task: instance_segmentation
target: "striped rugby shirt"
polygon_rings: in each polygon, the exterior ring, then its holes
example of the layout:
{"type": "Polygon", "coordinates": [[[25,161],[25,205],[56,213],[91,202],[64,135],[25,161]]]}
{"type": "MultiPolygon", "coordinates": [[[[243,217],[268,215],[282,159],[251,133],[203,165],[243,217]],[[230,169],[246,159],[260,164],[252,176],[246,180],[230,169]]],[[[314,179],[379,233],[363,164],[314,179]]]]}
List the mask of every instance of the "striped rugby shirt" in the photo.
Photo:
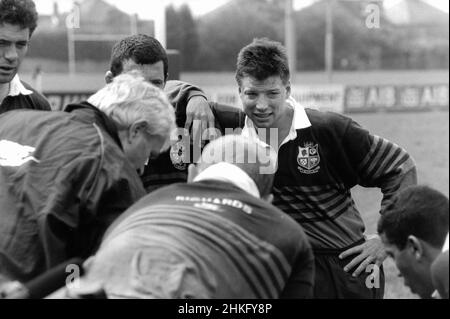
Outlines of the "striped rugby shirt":
{"type": "MultiPolygon", "coordinates": [[[[361,216],[351,196],[350,189],[357,185],[380,188],[383,195],[381,206],[381,214],[389,201],[400,189],[416,183],[416,168],[413,160],[404,149],[389,141],[370,133],[348,117],[336,113],[305,109],[294,101],[294,118],[290,133],[279,149],[278,158],[278,167],[273,188],[274,200],[273,204],[288,214],[303,226],[313,249],[341,249],[353,244],[364,237],[365,226],[361,216]]],[[[254,135],[253,123],[247,118],[243,134],[254,135]]]]}
{"type": "Polygon", "coordinates": [[[311,297],[314,266],[313,255],[303,230],[297,223],[275,207],[252,196],[235,186],[224,182],[207,180],[188,184],[174,184],[147,195],[127,211],[110,227],[87,275],[87,279],[104,281],[105,290],[109,297],[184,298],[269,298],[288,297],[311,297]]]}

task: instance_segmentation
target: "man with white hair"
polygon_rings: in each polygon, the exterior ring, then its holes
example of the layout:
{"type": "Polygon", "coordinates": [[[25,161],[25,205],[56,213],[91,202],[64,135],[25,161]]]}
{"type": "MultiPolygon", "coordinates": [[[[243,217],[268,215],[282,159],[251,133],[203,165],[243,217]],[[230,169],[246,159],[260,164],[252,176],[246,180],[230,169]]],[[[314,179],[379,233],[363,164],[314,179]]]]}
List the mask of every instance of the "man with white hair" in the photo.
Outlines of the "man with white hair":
{"type": "Polygon", "coordinates": [[[146,196],[116,220],[106,233],[98,252],[85,263],[86,275],[75,290],[69,290],[69,295],[82,295],[92,289],[102,288],[108,298],[308,298],[312,296],[312,286],[314,271],[314,263],[311,249],[302,228],[291,218],[270,204],[270,194],[276,162],[275,152],[266,146],[237,135],[229,135],[212,141],[204,150],[198,167],[190,166],[188,178],[194,182],[174,184],[160,189],[146,196]]]}
{"type": "Polygon", "coordinates": [[[86,102],[76,105],[69,105],[66,112],[47,112],[15,110],[1,114],[0,119],[0,273],[13,280],[26,281],[72,257],[87,257],[94,252],[104,232],[114,219],[146,193],[136,171],[142,169],[150,154],[157,154],[165,147],[175,126],[174,111],[163,92],[135,74],[123,74],[95,94],[86,102]]]}

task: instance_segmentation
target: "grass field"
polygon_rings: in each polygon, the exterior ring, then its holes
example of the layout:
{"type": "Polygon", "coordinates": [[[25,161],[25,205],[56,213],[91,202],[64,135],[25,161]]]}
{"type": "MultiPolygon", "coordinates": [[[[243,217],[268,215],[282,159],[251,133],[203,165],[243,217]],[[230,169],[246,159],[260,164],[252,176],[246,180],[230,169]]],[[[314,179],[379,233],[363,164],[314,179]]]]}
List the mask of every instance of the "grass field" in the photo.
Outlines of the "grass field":
{"type": "MultiPolygon", "coordinates": [[[[424,183],[441,191],[448,196],[449,192],[449,112],[428,112],[426,113],[400,113],[352,114],[351,117],[375,134],[382,136],[404,147],[415,159],[418,170],[419,183],[424,183]]],[[[352,191],[357,205],[365,221],[368,233],[375,233],[380,205],[381,195],[380,190],[357,187],[352,191]]],[[[385,263],[386,285],[385,298],[417,298],[409,290],[403,286],[403,279],[398,277],[398,272],[392,260],[388,259],[385,263]]]]}

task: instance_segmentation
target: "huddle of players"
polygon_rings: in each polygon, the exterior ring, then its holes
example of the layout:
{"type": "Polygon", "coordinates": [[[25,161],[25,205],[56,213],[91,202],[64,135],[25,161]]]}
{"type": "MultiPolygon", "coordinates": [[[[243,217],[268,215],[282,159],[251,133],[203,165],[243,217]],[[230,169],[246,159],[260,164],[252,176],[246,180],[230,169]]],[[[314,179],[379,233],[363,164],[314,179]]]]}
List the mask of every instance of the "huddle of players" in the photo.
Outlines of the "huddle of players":
{"type": "Polygon", "coordinates": [[[110,68],[105,77],[107,85],[86,101],[66,106],[64,112],[51,112],[45,98],[19,79],[17,72],[37,23],[37,15],[32,0],[0,0],[0,186],[0,281],[27,281],[73,256],[88,258],[79,296],[88,287],[97,287],[109,297],[150,298],[382,298],[384,291],[382,263],[387,254],[393,256],[407,284],[422,297],[427,298],[437,289],[442,297],[448,298],[448,198],[426,186],[416,186],[416,169],[413,161],[404,149],[387,140],[371,134],[346,116],[303,108],[291,97],[287,56],[281,44],[267,39],[255,39],[238,54],[236,77],[244,111],[209,101],[198,87],[178,81],[168,81],[167,53],[156,39],[141,34],[120,40],[113,48],[110,68]],[[378,232],[381,236],[366,236],[362,219],[351,197],[350,190],[355,185],[380,188],[383,196],[378,232]],[[171,135],[176,127],[190,129],[193,120],[200,120],[202,129],[213,128],[224,134],[226,128],[242,128],[242,134],[211,140],[199,159],[192,158],[192,146],[171,135]],[[380,285],[368,288],[366,268],[377,264],[380,285]]]}

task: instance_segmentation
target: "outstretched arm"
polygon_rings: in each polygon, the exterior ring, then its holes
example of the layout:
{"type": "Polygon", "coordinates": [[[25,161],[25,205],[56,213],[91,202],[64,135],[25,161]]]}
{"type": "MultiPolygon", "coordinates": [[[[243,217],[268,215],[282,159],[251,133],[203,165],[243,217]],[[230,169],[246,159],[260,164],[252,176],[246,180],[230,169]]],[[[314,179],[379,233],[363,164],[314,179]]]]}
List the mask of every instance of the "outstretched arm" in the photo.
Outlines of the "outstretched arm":
{"type": "Polygon", "coordinates": [[[175,107],[177,115],[177,124],[179,127],[183,127],[189,130],[193,124],[195,128],[200,128],[202,133],[203,131],[209,128],[214,128],[214,115],[211,109],[206,96],[200,88],[186,82],[171,80],[173,81],[168,81],[165,87],[165,91],[172,105],[175,107]]]}

